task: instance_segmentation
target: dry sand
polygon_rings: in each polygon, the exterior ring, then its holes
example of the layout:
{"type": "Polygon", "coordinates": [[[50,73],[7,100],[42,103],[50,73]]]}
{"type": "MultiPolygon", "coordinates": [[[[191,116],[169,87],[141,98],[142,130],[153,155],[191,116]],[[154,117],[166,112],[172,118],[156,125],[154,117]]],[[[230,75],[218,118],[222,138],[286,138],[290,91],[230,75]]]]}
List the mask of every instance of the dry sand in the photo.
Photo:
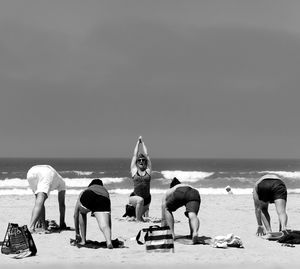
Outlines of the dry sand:
{"type": "MultiPolygon", "coordinates": [[[[134,268],[143,266],[144,269],[149,268],[184,268],[254,268],[294,268],[299,267],[300,244],[293,248],[281,246],[278,242],[264,240],[256,236],[256,223],[253,204],[252,195],[201,195],[202,201],[199,215],[200,221],[200,227],[199,236],[212,237],[233,233],[241,238],[244,245],[244,249],[230,248],[224,249],[214,248],[210,245],[186,245],[175,241],[175,253],[146,253],[145,246],[136,244],[135,237],[140,229],[147,227],[153,223],[139,223],[126,221],[121,218],[128,199],[126,195],[111,194],[112,208],[113,237],[123,241],[126,247],[112,250],[104,249],[98,249],[78,248],[70,245],[70,238],[74,238],[74,231],[65,231],[60,233],[46,234],[32,234],[38,250],[36,256],[17,260],[6,255],[0,254],[0,260],[1,268],[13,268],[17,267],[28,268],[83,268],[116,268],[123,267],[134,268]]],[[[28,224],[34,202],[34,196],[0,196],[0,241],[3,240],[8,222],[12,222],[20,224],[28,224]]],[[[287,210],[289,218],[288,228],[300,230],[300,195],[293,194],[288,196],[287,210]]],[[[187,220],[183,213],[183,208],[174,213],[174,217],[178,221],[175,225],[175,235],[188,235],[189,231],[187,220]]],[[[58,210],[57,195],[51,194],[46,203],[46,218],[58,221],[58,210]]],[[[99,241],[104,241],[103,235],[99,230],[95,219],[88,215],[88,222],[87,239],[99,241]]],[[[73,227],[73,211],[77,195],[66,195],[66,224],[73,227]]],[[[150,209],[150,217],[157,218],[161,217],[160,207],[162,195],[153,194],[150,209]]],[[[274,205],[270,205],[270,209],[273,231],[278,231],[278,220],[275,212],[274,205]]]]}

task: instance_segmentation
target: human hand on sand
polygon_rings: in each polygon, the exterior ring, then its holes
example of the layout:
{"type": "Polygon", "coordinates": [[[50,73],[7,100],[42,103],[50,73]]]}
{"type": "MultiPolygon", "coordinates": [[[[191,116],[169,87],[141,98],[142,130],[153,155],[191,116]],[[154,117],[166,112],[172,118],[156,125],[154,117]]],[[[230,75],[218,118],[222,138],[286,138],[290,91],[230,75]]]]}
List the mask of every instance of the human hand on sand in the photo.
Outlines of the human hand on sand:
{"type": "Polygon", "coordinates": [[[266,235],[266,233],[264,227],[261,225],[260,224],[257,228],[256,236],[257,234],[257,236],[261,236],[266,235]]]}

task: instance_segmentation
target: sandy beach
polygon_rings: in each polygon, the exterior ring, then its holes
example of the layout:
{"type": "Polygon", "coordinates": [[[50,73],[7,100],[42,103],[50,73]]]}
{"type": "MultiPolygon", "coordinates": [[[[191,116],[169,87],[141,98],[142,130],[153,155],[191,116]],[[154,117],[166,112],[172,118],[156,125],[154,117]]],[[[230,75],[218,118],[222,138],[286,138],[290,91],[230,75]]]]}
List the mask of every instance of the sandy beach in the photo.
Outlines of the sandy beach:
{"type": "MultiPolygon", "coordinates": [[[[199,215],[200,221],[199,237],[212,237],[233,233],[240,237],[244,245],[244,249],[232,248],[223,249],[214,248],[210,245],[188,245],[175,241],[175,253],[146,253],[145,246],[136,244],[135,237],[140,229],[147,227],[154,223],[139,223],[127,221],[121,218],[124,211],[124,206],[128,199],[127,195],[111,194],[113,231],[113,239],[117,238],[124,242],[125,248],[119,248],[111,250],[99,248],[100,249],[79,248],[70,245],[70,238],[74,238],[74,231],[64,231],[60,233],[46,234],[33,234],[38,251],[36,256],[17,260],[5,255],[0,254],[0,264],[6,268],[24,266],[30,268],[41,267],[52,268],[56,267],[63,268],[87,267],[94,268],[116,268],[121,266],[133,268],[142,266],[146,268],[155,268],[159,267],[172,268],[187,266],[191,268],[216,268],[225,267],[230,268],[242,266],[248,268],[255,266],[261,268],[296,268],[299,264],[299,245],[293,248],[281,246],[279,243],[265,240],[255,236],[256,224],[253,207],[252,195],[201,195],[202,201],[199,215]]],[[[0,196],[0,234],[3,241],[8,222],[14,222],[20,224],[28,224],[34,200],[33,196],[27,195],[23,196],[0,196]]],[[[289,218],[288,228],[299,229],[300,217],[300,196],[291,194],[288,198],[287,210],[289,218]]],[[[188,223],[183,214],[183,209],[179,209],[174,215],[176,221],[175,228],[176,235],[188,235],[188,223]]],[[[96,220],[88,215],[88,223],[87,240],[104,241],[102,233],[98,229],[96,220]]],[[[58,220],[58,211],[57,196],[53,193],[46,202],[46,209],[47,219],[58,220]]],[[[66,224],[73,227],[73,211],[77,195],[66,195],[66,224]]],[[[160,218],[160,204],[162,195],[154,193],[150,209],[150,217],[154,219],[160,218]]],[[[278,222],[274,207],[272,204],[270,210],[272,221],[273,231],[278,230],[278,222]]]]}

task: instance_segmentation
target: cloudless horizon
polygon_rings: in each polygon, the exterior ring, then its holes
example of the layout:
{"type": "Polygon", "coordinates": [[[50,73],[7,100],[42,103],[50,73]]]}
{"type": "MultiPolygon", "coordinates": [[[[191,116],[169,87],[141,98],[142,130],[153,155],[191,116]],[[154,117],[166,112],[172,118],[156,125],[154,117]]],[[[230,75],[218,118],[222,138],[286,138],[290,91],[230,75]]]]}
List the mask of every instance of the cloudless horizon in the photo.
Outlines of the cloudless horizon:
{"type": "Polygon", "coordinates": [[[0,2],[0,94],[0,157],[72,158],[130,158],[138,137],[142,135],[152,158],[300,158],[300,105],[300,53],[300,1],[264,0],[243,1],[233,0],[185,1],[163,0],[158,1],[134,0],[87,1],[71,0],[48,1],[44,0],[6,0],[0,2]]]}

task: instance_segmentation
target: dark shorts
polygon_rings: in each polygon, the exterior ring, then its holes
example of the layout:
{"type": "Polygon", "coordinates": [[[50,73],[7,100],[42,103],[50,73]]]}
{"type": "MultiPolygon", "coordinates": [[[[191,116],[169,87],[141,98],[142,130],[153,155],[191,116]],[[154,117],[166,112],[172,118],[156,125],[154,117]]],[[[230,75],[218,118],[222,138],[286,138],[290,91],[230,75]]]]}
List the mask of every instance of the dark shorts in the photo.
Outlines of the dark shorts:
{"type": "Polygon", "coordinates": [[[99,195],[94,192],[90,190],[85,190],[82,194],[80,198],[80,200],[81,204],[89,210],[93,212],[110,212],[111,210],[111,203],[109,198],[99,195]]]}
{"type": "Polygon", "coordinates": [[[285,184],[279,179],[263,179],[257,186],[257,192],[259,200],[261,200],[265,202],[274,203],[275,200],[280,199],[287,200],[287,190],[285,184]]]}
{"type": "MultiPolygon", "coordinates": [[[[151,200],[151,195],[149,195],[149,196],[145,198],[141,197],[144,199],[144,206],[146,206],[150,204],[151,200]]],[[[140,196],[138,195],[133,192],[129,195],[132,196],[140,196]]]]}
{"type": "Polygon", "coordinates": [[[185,206],[186,208],[185,215],[188,216],[188,212],[193,212],[197,214],[198,214],[200,206],[201,200],[200,196],[198,191],[192,188],[187,186],[182,186],[184,187],[179,187],[167,198],[166,205],[167,209],[172,212],[176,211],[179,207],[185,206]]]}

